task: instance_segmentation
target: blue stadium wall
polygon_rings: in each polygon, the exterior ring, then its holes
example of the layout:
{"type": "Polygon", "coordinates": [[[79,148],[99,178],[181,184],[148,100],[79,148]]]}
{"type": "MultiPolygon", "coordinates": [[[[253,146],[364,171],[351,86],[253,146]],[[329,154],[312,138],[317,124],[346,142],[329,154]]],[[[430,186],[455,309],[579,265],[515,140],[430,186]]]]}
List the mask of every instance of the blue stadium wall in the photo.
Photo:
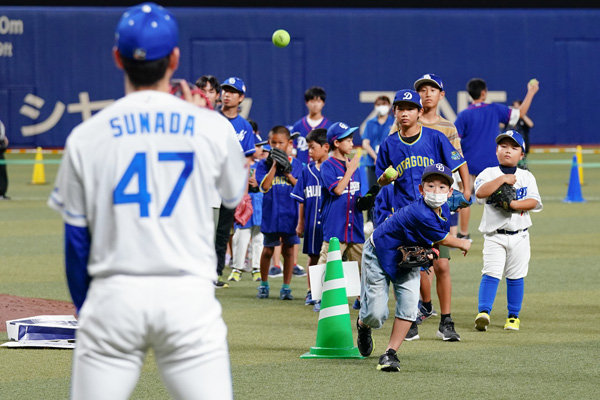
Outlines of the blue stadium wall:
{"type": "MultiPolygon", "coordinates": [[[[524,97],[529,78],[538,78],[541,87],[529,113],[535,124],[531,138],[533,144],[599,144],[600,138],[597,126],[600,60],[600,10],[472,10],[264,9],[172,8],[180,26],[181,65],[175,76],[193,81],[202,74],[213,74],[222,80],[229,76],[240,76],[248,86],[246,110],[265,134],[273,125],[293,123],[305,113],[303,93],[307,87],[318,85],[328,90],[324,114],[332,121],[344,121],[351,125],[360,125],[373,110],[372,99],[377,93],[388,93],[411,86],[421,74],[432,72],[444,78],[448,103],[443,114],[450,119],[466,105],[465,84],[472,77],[484,77],[495,98],[508,104],[514,99],[524,97]],[[293,40],[287,48],[280,49],[271,44],[271,33],[280,27],[290,31],[293,40]]],[[[13,147],[62,147],[72,128],[111,101],[123,96],[123,80],[111,57],[114,28],[123,8],[70,8],[0,7],[0,118],[7,124],[9,138],[13,147]]]]}

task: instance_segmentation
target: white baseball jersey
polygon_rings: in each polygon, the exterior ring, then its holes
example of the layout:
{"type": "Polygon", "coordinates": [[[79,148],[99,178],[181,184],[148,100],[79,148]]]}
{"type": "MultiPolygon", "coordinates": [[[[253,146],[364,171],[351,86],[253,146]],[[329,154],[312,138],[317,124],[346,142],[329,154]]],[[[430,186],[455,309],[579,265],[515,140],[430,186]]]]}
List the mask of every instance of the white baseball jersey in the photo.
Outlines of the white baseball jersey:
{"type": "Polygon", "coordinates": [[[189,274],[212,280],[216,279],[212,201],[219,194],[225,206],[234,208],[243,196],[248,175],[243,154],[231,124],[217,112],[198,107],[169,94],[155,91],[142,91],[132,93],[117,101],[74,129],[68,139],[54,190],[48,202],[50,206],[61,213],[66,223],[78,227],[88,227],[92,240],[88,268],[90,277],[105,277],[113,275],[166,275],[189,274]]]}
{"type": "MultiPolygon", "coordinates": [[[[533,225],[528,211],[516,212],[511,213],[500,208],[495,205],[487,203],[487,198],[482,199],[477,199],[478,203],[485,204],[482,219],[478,230],[483,233],[493,233],[499,229],[510,231],[520,231],[533,225]]],[[[530,199],[534,199],[538,201],[538,206],[531,211],[538,212],[542,210],[543,206],[535,178],[529,171],[517,168],[515,173],[517,181],[514,186],[517,192],[517,200],[530,199]]],[[[475,180],[475,195],[482,185],[503,175],[499,167],[489,167],[480,173],[475,180]]]]}

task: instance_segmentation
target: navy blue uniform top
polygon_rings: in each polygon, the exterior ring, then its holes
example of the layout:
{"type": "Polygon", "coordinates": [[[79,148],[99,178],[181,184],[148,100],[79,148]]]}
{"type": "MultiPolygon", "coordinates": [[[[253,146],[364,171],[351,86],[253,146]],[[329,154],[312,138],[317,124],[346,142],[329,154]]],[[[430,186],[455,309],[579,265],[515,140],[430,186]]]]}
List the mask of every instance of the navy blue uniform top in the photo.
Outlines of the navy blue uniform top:
{"type": "MultiPolygon", "coordinates": [[[[266,160],[261,160],[258,164],[256,171],[256,178],[259,185],[260,191],[264,193],[263,199],[261,232],[268,233],[282,233],[295,234],[298,220],[298,204],[290,198],[293,188],[287,177],[277,170],[271,186],[266,192],[262,187],[262,183],[270,169],[266,167],[266,160]]],[[[292,174],[297,180],[302,170],[302,163],[294,158],[289,157],[292,167],[292,174]]]]}
{"type": "Polygon", "coordinates": [[[381,188],[375,199],[374,210],[374,226],[376,227],[380,225],[390,216],[394,213],[393,200],[394,202],[394,181],[392,183],[381,188]]]}
{"type": "Polygon", "coordinates": [[[441,208],[442,216],[438,215],[434,210],[427,206],[422,197],[420,199],[400,209],[376,228],[373,234],[373,239],[377,256],[380,264],[385,271],[392,279],[396,279],[397,265],[401,260],[401,252],[397,249],[401,246],[409,246],[418,245],[430,249],[434,243],[444,240],[449,233],[450,225],[449,219],[450,211],[446,202],[441,208]]]}
{"type": "Polygon", "coordinates": [[[397,210],[413,202],[421,197],[418,188],[425,167],[437,163],[442,163],[449,167],[453,172],[466,162],[442,132],[425,127],[421,127],[420,137],[412,143],[405,142],[399,132],[394,132],[387,137],[380,147],[376,164],[376,175],[378,179],[391,164],[398,171],[398,177],[394,186],[394,209],[397,210]]]}
{"type": "Polygon", "coordinates": [[[296,184],[291,194],[292,199],[304,204],[304,218],[305,224],[303,252],[306,254],[319,254],[322,245],[323,239],[322,223],[321,218],[322,203],[323,195],[322,197],[321,173],[313,161],[304,167],[296,184]]]}
{"type": "Polygon", "coordinates": [[[329,242],[332,237],[337,237],[340,242],[349,243],[364,243],[364,228],[363,215],[361,211],[356,210],[355,206],[357,198],[361,193],[360,188],[361,184],[359,168],[354,172],[347,186],[341,195],[336,195],[333,191],[343,177],[346,171],[345,162],[331,157],[321,165],[321,169],[322,185],[324,186],[323,211],[322,219],[323,223],[323,240],[329,242]]]}
{"type": "Polygon", "coordinates": [[[309,160],[308,145],[305,138],[311,130],[319,128],[323,128],[325,129],[329,128],[332,124],[325,116],[319,125],[313,128],[312,129],[307,120],[307,115],[296,122],[293,126],[292,133],[299,132],[300,134],[294,141],[294,145],[297,151],[296,157],[304,164],[308,164],[309,160]]]}
{"type": "Polygon", "coordinates": [[[248,121],[239,115],[232,119],[227,118],[233,126],[245,156],[250,156],[256,151],[255,146],[255,136],[252,127],[248,121]]]}
{"type": "Polygon", "coordinates": [[[494,103],[490,104],[482,103],[475,103],[459,113],[455,122],[458,133],[461,138],[461,145],[465,159],[467,160],[469,167],[469,171],[471,175],[479,175],[485,168],[498,166],[498,161],[496,155],[496,146],[495,139],[499,133],[499,123],[509,124],[513,110],[505,105],[494,103]]]}

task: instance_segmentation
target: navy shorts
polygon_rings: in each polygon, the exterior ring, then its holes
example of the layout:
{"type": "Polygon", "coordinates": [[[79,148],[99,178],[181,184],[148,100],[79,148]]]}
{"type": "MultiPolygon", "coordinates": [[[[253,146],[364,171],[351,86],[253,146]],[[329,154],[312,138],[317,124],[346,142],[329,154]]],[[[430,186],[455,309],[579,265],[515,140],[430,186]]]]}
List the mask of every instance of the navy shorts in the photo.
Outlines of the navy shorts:
{"type": "Polygon", "coordinates": [[[301,243],[298,237],[295,233],[283,233],[279,232],[271,233],[267,233],[263,232],[264,238],[263,243],[264,247],[275,247],[281,244],[293,245],[301,243]]]}

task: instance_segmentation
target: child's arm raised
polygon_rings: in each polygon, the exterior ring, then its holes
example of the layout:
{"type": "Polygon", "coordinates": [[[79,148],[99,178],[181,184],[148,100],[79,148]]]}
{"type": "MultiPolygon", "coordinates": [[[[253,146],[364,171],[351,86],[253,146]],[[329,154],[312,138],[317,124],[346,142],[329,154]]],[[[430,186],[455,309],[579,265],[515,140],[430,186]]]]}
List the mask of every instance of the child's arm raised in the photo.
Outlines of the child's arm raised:
{"type": "Polygon", "coordinates": [[[261,191],[266,192],[268,192],[270,189],[275,176],[277,164],[273,159],[273,163],[269,171],[261,183],[261,191]]]}
{"type": "Polygon", "coordinates": [[[352,176],[358,167],[360,162],[360,156],[356,155],[350,160],[346,159],[346,167],[347,169],[343,177],[339,182],[337,186],[333,190],[334,194],[340,196],[344,191],[348,185],[352,176]]]}

